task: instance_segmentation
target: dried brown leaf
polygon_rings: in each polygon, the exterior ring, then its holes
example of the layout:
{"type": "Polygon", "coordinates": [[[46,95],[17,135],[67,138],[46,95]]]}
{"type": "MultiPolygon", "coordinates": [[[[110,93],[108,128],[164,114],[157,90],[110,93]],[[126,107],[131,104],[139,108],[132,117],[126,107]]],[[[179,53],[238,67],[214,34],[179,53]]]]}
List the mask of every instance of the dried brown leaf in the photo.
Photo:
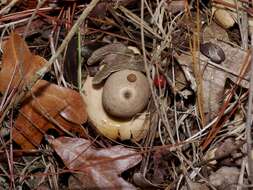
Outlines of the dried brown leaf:
{"type": "Polygon", "coordinates": [[[80,126],[81,124],[85,123],[87,119],[87,115],[84,103],[79,93],[73,90],[55,85],[43,80],[39,80],[32,89],[33,94],[36,98],[34,99],[31,94],[28,95],[22,104],[19,115],[15,122],[15,127],[13,131],[13,137],[14,141],[20,145],[24,149],[30,149],[35,147],[39,145],[43,137],[49,129],[53,129],[59,132],[59,134],[64,134],[62,130],[55,126],[45,115],[50,117],[54,119],[61,126],[68,131],[71,131],[77,133],[82,136],[84,136],[84,132],[80,126]]]}
{"type": "Polygon", "coordinates": [[[133,50],[121,43],[112,43],[114,44],[109,44],[102,47],[94,51],[87,61],[87,65],[92,65],[100,61],[100,65],[104,65],[101,70],[98,71],[93,79],[93,84],[96,85],[100,84],[100,83],[110,75],[115,72],[118,71],[125,69],[137,70],[138,71],[145,72],[145,70],[142,56],[140,55],[135,54],[133,50]]]}
{"type": "MultiPolygon", "coordinates": [[[[131,149],[126,148],[122,146],[114,146],[110,148],[101,149],[97,149],[93,147],[90,141],[84,139],[78,138],[61,137],[50,141],[53,147],[57,153],[62,159],[68,169],[81,171],[83,173],[76,175],[79,182],[78,186],[87,189],[128,189],[135,189],[135,187],[120,177],[118,175],[139,163],[142,158],[137,152],[131,149]]],[[[73,177],[71,180],[73,186],[73,177]]]]}
{"type": "MultiPolygon", "coordinates": [[[[47,118],[52,118],[64,129],[76,132],[84,136],[83,130],[79,126],[87,120],[87,116],[84,103],[80,95],[76,92],[72,90],[54,85],[42,80],[41,80],[36,83],[32,89],[36,99],[31,96],[31,94],[27,95],[22,104],[19,115],[15,122],[15,128],[13,131],[13,139],[24,149],[30,149],[39,145],[43,137],[49,129],[56,129],[61,135],[63,132],[57,128],[47,118]],[[49,116],[46,118],[45,115],[49,116]]],[[[5,42],[2,64],[2,68],[0,74],[0,90],[3,94],[9,87],[9,90],[17,89],[21,89],[22,85],[31,80],[31,78],[35,75],[37,70],[44,66],[47,62],[44,58],[32,54],[29,49],[25,41],[16,33],[12,33],[6,43],[5,42]]]]}
{"type": "Polygon", "coordinates": [[[92,65],[104,59],[104,57],[112,53],[120,55],[126,53],[124,54],[129,54],[131,51],[124,44],[120,43],[111,43],[113,44],[106,45],[103,47],[98,49],[92,53],[92,54],[87,61],[88,66],[89,65],[92,65]]]}
{"type": "Polygon", "coordinates": [[[29,49],[26,43],[20,36],[15,33],[12,33],[9,38],[4,47],[3,51],[2,68],[0,74],[0,92],[2,92],[6,91],[9,84],[10,82],[10,90],[18,87],[31,79],[31,78],[36,72],[38,70],[47,62],[45,59],[39,56],[35,55],[32,54],[29,49]]]}

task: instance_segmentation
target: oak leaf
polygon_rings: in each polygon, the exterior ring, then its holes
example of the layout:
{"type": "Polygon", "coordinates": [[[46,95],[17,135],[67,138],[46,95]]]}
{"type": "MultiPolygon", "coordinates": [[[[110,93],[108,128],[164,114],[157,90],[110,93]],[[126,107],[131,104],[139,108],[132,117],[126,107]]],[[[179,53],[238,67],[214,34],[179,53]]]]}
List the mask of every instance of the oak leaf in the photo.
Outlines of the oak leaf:
{"type": "MultiPolygon", "coordinates": [[[[80,125],[87,120],[87,116],[84,103],[79,93],[78,93],[73,90],[65,88],[55,85],[43,80],[39,80],[33,87],[30,92],[26,95],[24,100],[21,105],[17,119],[16,119],[13,131],[13,140],[17,143],[24,149],[29,149],[37,147],[40,143],[44,135],[51,129],[55,129],[60,135],[67,131],[67,132],[72,131],[81,135],[84,136],[84,132],[80,125]]],[[[5,43],[0,75],[0,92],[5,93],[9,88],[9,92],[12,90],[20,91],[27,82],[29,82],[39,69],[43,67],[47,62],[44,58],[31,53],[25,41],[16,33],[12,33],[9,38],[5,43]]]]}
{"type": "Polygon", "coordinates": [[[32,89],[32,95],[31,93],[27,95],[25,100],[22,103],[20,111],[19,109],[19,114],[15,122],[15,127],[13,131],[13,137],[14,141],[20,145],[24,149],[31,149],[36,147],[40,144],[43,137],[49,130],[53,129],[57,131],[61,136],[64,132],[51,121],[50,118],[57,122],[62,128],[68,131],[79,134],[81,136],[85,136],[85,133],[80,125],[86,122],[87,118],[87,114],[85,109],[85,105],[79,93],[73,90],[55,85],[44,80],[39,80],[32,89]]]}
{"type": "Polygon", "coordinates": [[[111,147],[112,148],[97,149],[93,147],[91,142],[87,140],[79,138],[61,137],[56,139],[50,140],[52,145],[54,149],[61,158],[68,169],[73,170],[77,170],[78,174],[73,178],[69,178],[69,185],[70,189],[74,188],[93,189],[110,189],[114,190],[127,189],[136,189],[133,185],[127,182],[122,178],[118,176],[123,172],[136,165],[141,161],[142,157],[136,151],[119,145],[111,147]]]}

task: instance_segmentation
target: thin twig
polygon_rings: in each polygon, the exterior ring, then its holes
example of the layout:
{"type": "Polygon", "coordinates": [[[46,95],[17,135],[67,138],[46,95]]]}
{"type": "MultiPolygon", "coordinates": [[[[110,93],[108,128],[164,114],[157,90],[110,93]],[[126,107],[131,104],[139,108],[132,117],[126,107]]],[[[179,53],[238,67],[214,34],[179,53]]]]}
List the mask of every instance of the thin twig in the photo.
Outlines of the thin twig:
{"type": "Polygon", "coordinates": [[[248,159],[249,171],[249,179],[252,184],[253,182],[253,170],[252,147],[252,139],[251,135],[252,117],[252,108],[253,90],[253,54],[253,33],[251,36],[251,47],[252,45],[251,54],[252,54],[251,59],[251,63],[250,80],[249,92],[248,103],[247,117],[246,126],[246,130],[247,148],[248,159]]]}
{"type": "Polygon", "coordinates": [[[27,35],[28,31],[33,20],[35,18],[38,11],[40,7],[44,4],[46,0],[41,0],[43,1],[39,1],[39,2],[36,7],[36,8],[29,19],[28,23],[25,29],[24,36],[23,35],[24,39],[25,39],[27,35]]]}
{"type": "Polygon", "coordinates": [[[69,42],[75,34],[81,25],[88,15],[100,0],[93,0],[86,8],[80,16],[76,23],[74,25],[69,32],[58,49],[57,50],[55,54],[53,55],[52,56],[49,61],[43,68],[39,70],[37,74],[40,76],[36,76],[39,78],[45,74],[51,66],[52,64],[59,56],[64,50],[66,46],[67,46],[69,42]]]}
{"type": "Polygon", "coordinates": [[[7,14],[12,7],[16,5],[15,4],[20,0],[12,0],[9,4],[2,9],[0,11],[0,15],[7,14]]]}
{"type": "Polygon", "coordinates": [[[153,88],[153,83],[151,78],[148,64],[147,59],[145,46],[144,33],[144,0],[141,0],[141,17],[139,25],[140,23],[141,33],[141,41],[143,53],[143,57],[145,69],[146,71],[146,75],[148,79],[149,85],[151,89],[151,94],[154,101],[155,106],[158,111],[160,117],[161,117],[164,124],[168,132],[170,137],[170,141],[174,144],[176,143],[173,137],[171,126],[170,127],[168,119],[166,116],[166,112],[163,105],[161,105],[161,107],[162,111],[159,111],[160,106],[158,101],[157,100],[156,95],[153,88]]]}
{"type": "MultiPolygon", "coordinates": [[[[248,19],[248,15],[246,11],[242,11],[241,15],[239,10],[238,12],[237,10],[237,14],[239,14],[239,16],[238,18],[242,17],[241,18],[241,22],[239,22],[240,24],[240,29],[241,33],[240,31],[242,41],[242,45],[243,49],[247,50],[248,48],[248,26],[249,28],[248,24],[249,20],[248,19]]],[[[248,7],[248,3],[243,3],[243,7],[249,8],[248,7]]]]}

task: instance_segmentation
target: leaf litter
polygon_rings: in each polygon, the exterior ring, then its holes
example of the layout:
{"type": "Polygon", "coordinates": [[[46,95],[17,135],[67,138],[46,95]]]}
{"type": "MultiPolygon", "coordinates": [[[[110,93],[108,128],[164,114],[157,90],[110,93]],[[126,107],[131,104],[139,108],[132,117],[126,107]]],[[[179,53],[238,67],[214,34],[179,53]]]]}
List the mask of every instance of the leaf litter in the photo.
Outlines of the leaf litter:
{"type": "Polygon", "coordinates": [[[50,141],[52,146],[64,162],[66,167],[69,169],[77,171],[82,171],[83,173],[76,175],[77,179],[73,178],[70,179],[69,183],[71,183],[70,189],[77,187],[81,187],[85,189],[135,189],[133,185],[125,181],[120,177],[118,175],[132,167],[136,165],[141,161],[142,157],[141,155],[137,154],[137,152],[128,148],[119,145],[104,149],[98,150],[93,147],[91,142],[87,140],[78,138],[61,137],[50,141]]]}
{"type": "MultiPolygon", "coordinates": [[[[235,2],[231,0],[216,1],[149,1],[143,0],[105,1],[93,0],[88,3],[76,0],[50,1],[37,2],[33,0],[19,1],[1,1],[0,10],[1,50],[0,93],[0,119],[1,123],[0,134],[1,153],[0,162],[0,189],[167,189],[241,189],[252,185],[253,162],[251,158],[251,120],[252,114],[250,78],[252,74],[250,67],[251,62],[250,37],[252,33],[252,8],[247,1],[235,2]],[[147,81],[152,92],[149,102],[141,112],[130,118],[114,118],[104,111],[102,99],[104,83],[115,73],[126,69],[141,72],[147,81]],[[92,103],[86,100],[92,94],[92,103]],[[135,131],[141,134],[137,140],[135,131]],[[123,139],[121,132],[128,135],[123,139]]],[[[124,99],[135,97],[127,85],[124,99]]],[[[135,85],[136,78],[132,73],[127,79],[130,85],[135,85]]]]}

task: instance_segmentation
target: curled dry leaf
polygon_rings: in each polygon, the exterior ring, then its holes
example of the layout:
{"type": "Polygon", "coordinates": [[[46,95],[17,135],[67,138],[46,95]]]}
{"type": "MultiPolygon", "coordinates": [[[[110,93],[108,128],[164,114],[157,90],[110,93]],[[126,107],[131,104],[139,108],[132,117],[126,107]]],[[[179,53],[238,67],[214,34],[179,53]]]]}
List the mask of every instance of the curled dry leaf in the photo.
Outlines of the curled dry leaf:
{"type": "Polygon", "coordinates": [[[78,170],[79,174],[75,175],[77,180],[74,183],[74,178],[70,178],[72,184],[70,188],[74,186],[85,189],[113,189],[117,190],[122,189],[136,189],[133,185],[127,182],[122,178],[118,176],[123,172],[136,165],[141,161],[142,157],[135,151],[131,149],[126,148],[122,146],[114,146],[110,148],[100,149],[100,150],[93,147],[90,141],[84,139],[78,138],[61,137],[50,141],[53,147],[57,153],[62,159],[67,168],[73,170],[78,170]],[[79,182],[79,185],[75,184],[79,182]]]}
{"type": "Polygon", "coordinates": [[[126,54],[131,52],[124,44],[120,43],[111,43],[113,44],[105,45],[104,47],[97,49],[99,50],[94,51],[90,57],[87,61],[88,66],[89,65],[91,65],[95,64],[95,63],[103,60],[105,56],[106,56],[112,53],[112,51],[116,54],[120,55],[120,54],[124,53],[126,54]]]}
{"type": "Polygon", "coordinates": [[[32,54],[24,40],[18,35],[14,33],[13,32],[10,36],[3,49],[4,54],[3,52],[2,66],[0,74],[0,92],[3,92],[2,93],[6,91],[9,84],[10,82],[10,90],[17,88],[21,85],[30,80],[33,75],[35,75],[36,71],[40,69],[47,61],[43,58],[39,56],[35,55],[32,54]]]}
{"type": "Polygon", "coordinates": [[[112,43],[114,44],[105,45],[104,47],[100,48],[93,52],[91,56],[87,61],[87,65],[92,65],[100,61],[100,65],[104,65],[101,70],[97,73],[93,79],[93,84],[97,85],[98,84],[99,84],[111,74],[118,71],[125,69],[129,69],[138,71],[145,72],[145,70],[143,62],[141,55],[136,55],[136,51],[132,48],[130,48],[121,43],[112,43]]]}
{"type": "Polygon", "coordinates": [[[93,80],[93,84],[98,84],[108,77],[113,73],[121,70],[128,69],[144,72],[145,70],[142,58],[139,56],[138,55],[129,57],[130,56],[122,55],[111,54],[106,56],[102,63],[104,65],[100,71],[98,71],[93,80]]]}
{"type": "Polygon", "coordinates": [[[33,92],[35,98],[33,98],[31,94],[28,95],[22,104],[19,115],[15,122],[15,127],[13,131],[13,137],[14,141],[20,145],[24,149],[31,149],[39,145],[43,137],[49,129],[53,129],[57,131],[60,135],[64,134],[62,130],[54,125],[50,120],[50,118],[54,119],[61,127],[68,131],[79,134],[80,136],[84,136],[84,132],[80,125],[86,122],[87,118],[86,110],[85,105],[79,93],[73,90],[55,85],[43,80],[39,80],[32,89],[32,94],[33,92]]]}

